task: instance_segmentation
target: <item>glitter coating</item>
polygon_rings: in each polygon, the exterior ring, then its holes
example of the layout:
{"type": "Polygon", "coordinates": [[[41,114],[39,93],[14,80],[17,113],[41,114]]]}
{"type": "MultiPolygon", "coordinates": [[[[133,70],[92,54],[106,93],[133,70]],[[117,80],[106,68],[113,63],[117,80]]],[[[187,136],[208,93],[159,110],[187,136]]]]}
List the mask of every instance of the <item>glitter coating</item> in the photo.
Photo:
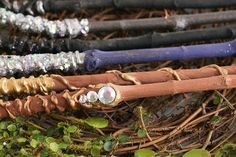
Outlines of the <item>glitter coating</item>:
{"type": "Polygon", "coordinates": [[[51,21],[46,19],[39,16],[35,17],[28,15],[24,16],[23,14],[19,13],[16,14],[3,8],[0,8],[0,23],[3,24],[11,24],[14,26],[18,27],[21,31],[26,32],[31,31],[29,32],[38,33],[45,33],[50,36],[53,37],[58,36],[62,37],[67,36],[74,38],[81,34],[86,35],[89,31],[89,23],[87,19],[82,19],[80,22],[77,18],[61,20],[51,21]]]}
{"type": "Polygon", "coordinates": [[[50,70],[60,70],[65,72],[70,71],[74,71],[78,69],[82,66],[84,62],[84,58],[85,54],[84,53],[80,53],[78,51],[74,52],[69,52],[67,53],[63,52],[56,54],[35,54],[23,56],[9,55],[1,55],[0,58],[0,76],[14,75],[16,73],[23,73],[28,74],[35,71],[42,71],[46,73],[50,70]]]}

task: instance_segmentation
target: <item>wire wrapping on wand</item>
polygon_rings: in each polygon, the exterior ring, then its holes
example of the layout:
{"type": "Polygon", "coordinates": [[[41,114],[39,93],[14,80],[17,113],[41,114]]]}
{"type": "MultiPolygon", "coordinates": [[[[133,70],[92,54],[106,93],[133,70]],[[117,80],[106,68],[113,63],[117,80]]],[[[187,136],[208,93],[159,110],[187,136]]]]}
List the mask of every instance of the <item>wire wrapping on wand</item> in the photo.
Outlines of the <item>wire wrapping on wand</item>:
{"type": "Polygon", "coordinates": [[[169,68],[166,71],[166,68],[155,71],[141,72],[123,73],[117,70],[113,70],[103,74],[84,75],[66,76],[56,75],[52,75],[48,76],[48,75],[41,76],[36,78],[32,76],[28,78],[22,78],[18,79],[12,78],[9,79],[3,78],[0,79],[0,96],[8,95],[9,96],[17,96],[23,94],[48,94],[52,91],[59,92],[66,90],[74,91],[80,88],[87,87],[90,85],[96,84],[103,83],[103,84],[110,83],[118,85],[146,84],[159,83],[168,81],[175,80],[176,76],[174,73],[178,73],[178,79],[180,80],[197,79],[210,77],[217,76],[226,71],[230,75],[236,75],[236,66],[232,65],[233,66],[227,66],[219,67],[215,65],[208,65],[210,66],[203,67],[199,69],[184,69],[174,70],[169,68]]]}

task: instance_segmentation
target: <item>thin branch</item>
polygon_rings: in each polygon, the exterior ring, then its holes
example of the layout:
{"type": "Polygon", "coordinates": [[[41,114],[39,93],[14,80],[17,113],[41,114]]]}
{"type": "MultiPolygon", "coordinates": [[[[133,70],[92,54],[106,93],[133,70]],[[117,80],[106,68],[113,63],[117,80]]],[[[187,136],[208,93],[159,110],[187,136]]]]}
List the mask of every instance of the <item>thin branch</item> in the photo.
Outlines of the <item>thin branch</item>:
{"type": "MultiPolygon", "coordinates": [[[[142,127],[145,131],[148,139],[150,140],[148,141],[153,141],[153,140],[149,134],[149,133],[144,122],[143,117],[143,109],[141,105],[140,107],[138,107],[139,112],[139,116],[141,123],[142,127]]],[[[152,145],[157,149],[159,149],[159,147],[155,144],[152,145]]]]}
{"type": "Polygon", "coordinates": [[[206,24],[211,24],[231,22],[236,21],[236,11],[231,11],[215,12],[196,14],[177,15],[168,17],[167,19],[163,18],[154,18],[136,19],[122,20],[100,21],[88,21],[88,19],[83,19],[79,20],[75,18],[73,19],[65,19],[61,21],[51,21],[41,17],[36,18],[32,16],[24,16],[21,14],[16,14],[6,10],[0,7],[0,24],[5,25],[10,24],[17,28],[23,32],[38,33],[42,33],[46,34],[51,37],[64,37],[68,36],[74,38],[80,35],[85,35],[90,32],[98,33],[99,32],[108,32],[121,31],[138,30],[136,31],[145,30],[155,30],[163,28],[171,30],[183,30],[188,28],[192,26],[196,26],[206,24]],[[58,28],[63,27],[63,30],[58,28]],[[29,27],[25,27],[26,24],[29,27]],[[30,17],[30,21],[28,20],[30,17]],[[40,29],[37,28],[40,27],[40,29]]]}
{"type": "MultiPolygon", "coordinates": [[[[215,128],[216,124],[213,124],[212,127],[213,129],[211,130],[210,131],[208,134],[207,138],[202,148],[202,149],[206,149],[207,147],[210,143],[212,136],[214,132],[214,128],[215,128]]],[[[222,101],[223,102],[221,98],[220,102],[217,107],[217,110],[220,109],[221,105],[222,101]]],[[[224,90],[223,93],[222,97],[223,95],[225,98],[226,93],[226,90],[224,90]]],[[[217,114],[216,112],[214,116],[218,116],[219,114],[219,112],[217,112],[217,114]]],[[[216,92],[218,92],[217,90],[216,92]]]]}
{"type": "Polygon", "coordinates": [[[8,32],[4,30],[0,32],[1,50],[12,52],[13,51],[20,55],[30,53],[58,53],[62,51],[66,52],[71,51],[80,51],[80,52],[92,49],[97,49],[106,51],[117,50],[141,49],[146,48],[156,48],[165,46],[169,46],[175,44],[188,44],[199,41],[204,42],[208,42],[213,40],[224,39],[231,39],[236,37],[236,26],[232,25],[233,26],[227,26],[215,28],[200,29],[183,31],[174,32],[168,33],[159,33],[155,32],[135,37],[117,38],[105,40],[92,40],[70,39],[51,39],[41,38],[38,40],[32,39],[26,36],[11,36],[8,32]]]}
{"type": "Polygon", "coordinates": [[[161,17],[162,18],[151,18],[139,19],[123,20],[101,21],[90,21],[89,24],[89,32],[108,32],[119,31],[138,30],[136,31],[145,30],[155,30],[163,28],[173,30],[183,30],[192,26],[207,24],[219,23],[236,21],[236,11],[224,11],[220,12],[216,12],[204,13],[196,14],[178,15],[170,16],[166,19],[161,17]]]}
{"type": "MultiPolygon", "coordinates": [[[[181,130],[182,128],[183,130],[183,127],[200,113],[201,113],[202,109],[202,107],[201,107],[197,110],[189,117],[184,121],[176,128],[169,133],[150,142],[146,143],[142,145],[141,144],[141,148],[149,146],[153,144],[155,144],[164,140],[174,135],[176,132],[181,130]]],[[[137,148],[137,146],[131,146],[133,147],[121,148],[116,151],[117,152],[119,152],[132,150],[137,148]]],[[[213,95],[209,97],[208,98],[205,102],[207,105],[208,103],[208,102],[212,100],[213,96],[213,95]]]]}
{"type": "Polygon", "coordinates": [[[147,0],[143,1],[137,0],[95,0],[97,1],[91,0],[46,0],[26,1],[26,3],[19,3],[17,8],[20,8],[18,9],[14,9],[13,4],[9,3],[5,0],[2,0],[0,4],[6,7],[15,11],[19,11],[25,13],[29,13],[33,14],[38,13],[43,14],[46,12],[62,12],[64,11],[75,12],[77,13],[83,11],[81,10],[108,8],[122,9],[129,8],[148,8],[163,9],[198,8],[216,8],[221,7],[219,8],[226,7],[235,6],[236,2],[233,0],[221,1],[223,0],[199,0],[195,1],[183,0],[147,0]]]}
{"type": "Polygon", "coordinates": [[[230,109],[235,110],[234,106],[232,104],[232,102],[231,104],[227,98],[224,98],[226,97],[219,92],[220,91],[215,90],[215,91],[220,97],[226,101],[228,106],[229,106],[230,109]]]}

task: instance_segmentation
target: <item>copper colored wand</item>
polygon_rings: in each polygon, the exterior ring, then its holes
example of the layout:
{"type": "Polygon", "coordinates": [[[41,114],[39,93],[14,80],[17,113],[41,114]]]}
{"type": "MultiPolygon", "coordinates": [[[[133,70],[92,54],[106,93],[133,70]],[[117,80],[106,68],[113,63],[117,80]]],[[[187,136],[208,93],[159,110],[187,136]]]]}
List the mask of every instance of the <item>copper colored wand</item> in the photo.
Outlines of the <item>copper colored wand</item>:
{"type": "Polygon", "coordinates": [[[8,79],[4,78],[0,79],[0,96],[7,95],[19,95],[23,93],[30,94],[34,94],[43,93],[47,94],[51,91],[60,92],[67,89],[70,90],[75,90],[82,87],[86,87],[90,85],[94,85],[102,83],[104,84],[108,83],[112,83],[118,85],[146,84],[156,83],[161,82],[165,82],[171,80],[183,80],[203,78],[214,76],[217,76],[223,74],[227,74],[231,75],[236,74],[236,66],[226,66],[220,67],[216,65],[211,65],[198,69],[184,69],[174,70],[170,68],[164,68],[156,71],[142,72],[122,73],[118,71],[111,71],[104,74],[83,75],[71,76],[63,76],[57,75],[45,76],[41,76],[37,78],[31,77],[27,78],[15,79],[14,78],[8,79]]]}
{"type": "Polygon", "coordinates": [[[210,90],[229,89],[236,87],[236,75],[223,75],[204,78],[184,80],[173,80],[165,82],[139,85],[131,85],[125,86],[110,84],[101,84],[87,89],[85,88],[79,89],[73,92],[66,91],[61,94],[57,94],[53,93],[48,96],[37,96],[29,97],[26,99],[21,100],[17,99],[14,101],[5,102],[1,102],[0,113],[0,118],[10,117],[14,118],[21,115],[30,115],[34,114],[38,112],[45,111],[49,113],[56,108],[60,111],[64,111],[66,109],[78,109],[79,107],[92,108],[97,108],[108,109],[117,106],[120,102],[124,101],[157,96],[166,95],[173,95],[181,93],[194,92],[206,91],[210,90]]]}

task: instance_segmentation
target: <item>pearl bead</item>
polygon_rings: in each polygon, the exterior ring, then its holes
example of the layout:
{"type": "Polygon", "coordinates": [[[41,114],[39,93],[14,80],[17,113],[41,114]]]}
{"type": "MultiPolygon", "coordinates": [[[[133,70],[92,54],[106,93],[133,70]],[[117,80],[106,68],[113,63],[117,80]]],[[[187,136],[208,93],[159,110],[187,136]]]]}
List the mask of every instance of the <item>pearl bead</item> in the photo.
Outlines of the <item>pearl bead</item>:
{"type": "Polygon", "coordinates": [[[87,102],[87,96],[85,94],[81,94],[83,95],[80,95],[79,101],[82,105],[83,104],[87,102]]]}
{"type": "Polygon", "coordinates": [[[93,103],[97,101],[98,99],[98,94],[94,91],[89,91],[87,94],[87,98],[88,102],[93,103]]]}
{"type": "Polygon", "coordinates": [[[104,87],[102,87],[98,92],[98,98],[101,103],[106,104],[106,105],[111,103],[115,100],[116,96],[116,92],[115,91],[112,87],[106,86],[104,87]]]}

